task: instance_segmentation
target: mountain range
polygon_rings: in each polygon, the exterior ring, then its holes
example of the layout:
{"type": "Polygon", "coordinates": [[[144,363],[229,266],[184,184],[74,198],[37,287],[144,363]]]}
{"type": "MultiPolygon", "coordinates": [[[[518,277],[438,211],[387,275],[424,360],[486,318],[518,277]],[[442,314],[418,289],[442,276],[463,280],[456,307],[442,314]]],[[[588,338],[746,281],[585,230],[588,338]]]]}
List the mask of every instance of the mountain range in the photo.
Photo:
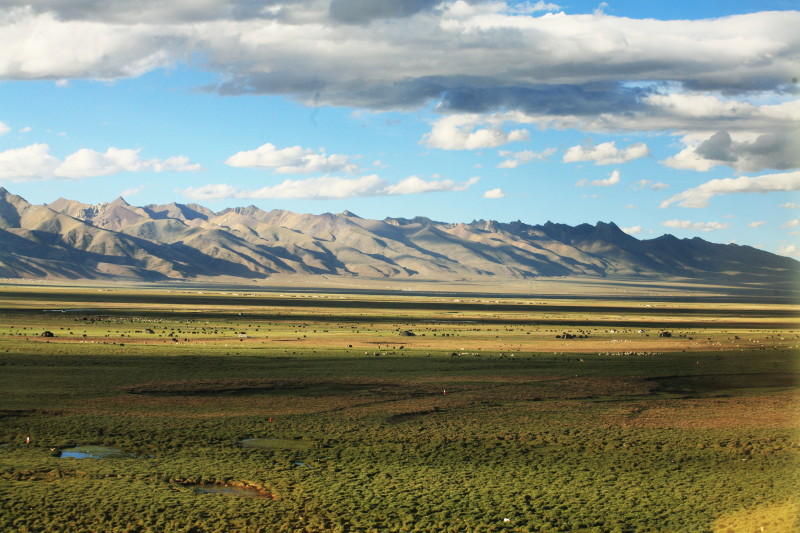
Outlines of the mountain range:
{"type": "Polygon", "coordinates": [[[757,281],[799,279],[800,262],[748,246],[715,244],[699,238],[679,239],[671,235],[640,241],[612,223],[568,225],[549,222],[539,225],[478,220],[470,223],[442,223],[422,217],[369,220],[348,212],[316,215],[277,210],[265,211],[254,206],[229,208],[217,213],[198,204],[177,204],[133,206],[121,198],[95,206],[61,198],[46,205],[34,205],[0,187],[0,278],[21,278],[164,280],[243,278],[260,279],[276,274],[301,274],[439,280],[581,276],[612,278],[675,278],[757,281]]]}

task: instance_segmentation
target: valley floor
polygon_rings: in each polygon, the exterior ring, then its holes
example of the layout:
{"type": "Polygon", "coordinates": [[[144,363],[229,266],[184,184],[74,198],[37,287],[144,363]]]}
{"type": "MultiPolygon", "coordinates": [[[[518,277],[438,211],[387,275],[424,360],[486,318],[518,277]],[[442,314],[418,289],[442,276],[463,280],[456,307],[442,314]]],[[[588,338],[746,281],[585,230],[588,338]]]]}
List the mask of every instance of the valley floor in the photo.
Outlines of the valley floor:
{"type": "Polygon", "coordinates": [[[599,290],[555,291],[562,283],[554,279],[548,290],[444,290],[323,287],[122,286],[87,284],[6,284],[0,294],[0,531],[762,531],[797,531],[800,484],[800,307],[790,302],[756,300],[722,288],[688,293],[678,286],[652,287],[601,285],[599,290]]]}

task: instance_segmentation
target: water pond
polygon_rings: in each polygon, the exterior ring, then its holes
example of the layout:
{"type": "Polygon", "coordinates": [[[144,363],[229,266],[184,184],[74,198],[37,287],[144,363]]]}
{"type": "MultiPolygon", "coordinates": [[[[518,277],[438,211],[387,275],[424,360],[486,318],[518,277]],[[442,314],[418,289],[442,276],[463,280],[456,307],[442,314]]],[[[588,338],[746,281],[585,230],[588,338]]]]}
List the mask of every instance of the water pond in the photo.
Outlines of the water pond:
{"type": "Polygon", "coordinates": [[[95,445],[86,445],[84,446],[78,446],[73,448],[63,449],[60,456],[62,458],[91,459],[110,459],[131,458],[135,457],[135,455],[115,448],[95,445]]]}

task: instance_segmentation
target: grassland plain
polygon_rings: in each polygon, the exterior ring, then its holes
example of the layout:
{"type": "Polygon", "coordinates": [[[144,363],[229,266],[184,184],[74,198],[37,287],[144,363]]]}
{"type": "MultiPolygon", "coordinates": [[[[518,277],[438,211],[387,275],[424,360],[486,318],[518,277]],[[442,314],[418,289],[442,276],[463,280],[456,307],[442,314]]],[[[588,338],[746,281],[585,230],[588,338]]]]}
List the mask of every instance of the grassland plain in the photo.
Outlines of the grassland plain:
{"type": "Polygon", "coordinates": [[[726,295],[722,290],[681,299],[681,286],[643,296],[627,290],[623,297],[578,292],[565,297],[436,292],[269,290],[250,289],[27,285],[0,286],[0,530],[13,531],[797,531],[800,488],[800,322],[797,305],[726,295]],[[65,457],[76,446],[103,446],[120,452],[101,459],[65,457]]]}

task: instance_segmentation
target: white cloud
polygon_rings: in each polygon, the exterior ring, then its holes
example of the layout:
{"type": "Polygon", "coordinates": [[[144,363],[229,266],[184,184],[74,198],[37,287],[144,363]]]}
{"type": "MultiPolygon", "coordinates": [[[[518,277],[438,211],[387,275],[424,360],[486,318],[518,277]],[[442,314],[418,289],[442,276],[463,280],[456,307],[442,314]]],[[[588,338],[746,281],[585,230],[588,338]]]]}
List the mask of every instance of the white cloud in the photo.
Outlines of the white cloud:
{"type": "Polygon", "coordinates": [[[23,134],[24,134],[28,133],[32,131],[32,128],[29,126],[25,126],[18,131],[23,134]]]}
{"type": "MultiPolygon", "coordinates": [[[[566,114],[514,111],[495,113],[486,119],[498,125],[508,122],[520,124],[536,124],[539,128],[574,129],[597,133],[657,131],[678,136],[684,149],[660,162],[665,165],[684,170],[705,171],[720,165],[726,165],[742,172],[758,171],[765,168],[790,169],[800,167],[800,99],[769,105],[755,105],[741,99],[724,99],[686,90],[681,94],[656,94],[639,99],[640,104],[629,109],[622,109],[599,113],[566,114]]],[[[589,150],[574,146],[574,157],[589,150]]]]}
{"type": "Polygon", "coordinates": [[[662,190],[670,187],[668,184],[660,182],[653,182],[649,180],[645,179],[641,179],[633,184],[633,189],[638,190],[650,189],[653,190],[662,190]]]}
{"type": "Polygon", "coordinates": [[[498,165],[497,168],[516,168],[520,165],[528,163],[535,160],[541,161],[545,161],[557,150],[552,147],[539,152],[528,150],[516,152],[506,151],[499,151],[498,153],[500,157],[507,158],[498,165]]]}
{"type": "Polygon", "coordinates": [[[348,156],[336,154],[327,155],[322,148],[317,152],[311,149],[296,146],[279,149],[271,143],[267,143],[254,150],[248,151],[241,151],[229,157],[226,161],[227,165],[235,167],[257,167],[274,169],[277,174],[291,174],[329,172],[356,172],[359,168],[349,160],[348,156]]]}
{"type": "Polygon", "coordinates": [[[433,126],[431,132],[423,136],[422,140],[428,147],[450,150],[470,150],[488,148],[492,148],[516,141],[528,140],[530,134],[527,130],[521,129],[512,130],[507,132],[497,125],[491,125],[485,128],[479,128],[486,123],[486,118],[479,115],[451,115],[440,118],[433,126]]]}
{"type": "Polygon", "coordinates": [[[465,182],[460,184],[450,180],[443,180],[437,179],[426,181],[414,175],[395,184],[389,185],[385,188],[385,195],[406,195],[442,191],[462,191],[467,189],[479,181],[480,177],[472,177],[465,182]]]}
{"type": "Polygon", "coordinates": [[[669,220],[662,223],[663,226],[672,228],[707,232],[710,231],[715,231],[729,228],[729,224],[717,222],[694,222],[686,220],[669,220]]]}
{"type": "Polygon", "coordinates": [[[378,109],[418,108],[442,99],[448,110],[479,112],[500,108],[601,120],[613,114],[635,123],[639,109],[653,116],[670,106],[692,119],[703,113],[750,112],[670,99],[646,101],[647,96],[666,96],[668,83],[727,94],[778,91],[795,76],[800,46],[800,13],[795,11],[760,12],[707,20],[673,20],[639,19],[603,14],[530,13],[555,9],[554,3],[435,1],[413,2],[374,2],[379,6],[353,19],[358,2],[334,1],[247,2],[234,0],[111,2],[104,0],[38,0],[34,2],[6,2],[0,10],[0,30],[5,45],[0,49],[0,79],[111,79],[134,76],[202,56],[204,67],[221,75],[217,90],[223,94],[264,93],[290,95],[302,101],[378,109]],[[631,89],[631,84],[658,84],[660,95],[631,89]],[[345,4],[349,4],[348,18],[339,16],[345,4]]]}
{"type": "MultiPolygon", "coordinates": [[[[210,89],[221,94],[277,94],[315,105],[334,105],[382,110],[423,109],[436,104],[439,111],[479,117],[500,109],[517,114],[519,123],[596,132],[658,131],[681,136],[696,133],[704,137],[664,161],[675,166],[700,170],[726,164],[743,173],[767,168],[787,170],[798,167],[800,100],[791,95],[800,55],[800,11],[761,12],[704,20],[663,20],[620,17],[602,12],[571,15],[550,12],[558,7],[551,2],[469,1],[373,2],[377,7],[365,11],[363,1],[258,1],[223,0],[179,1],[38,0],[34,2],[5,2],[0,9],[0,80],[118,79],[184,63],[198,65],[219,76],[210,89]],[[729,144],[723,135],[701,149],[701,144],[724,131],[732,137],[729,144]]],[[[505,130],[502,122],[487,122],[486,118],[453,124],[447,115],[424,139],[430,147],[449,149],[491,148],[530,137],[525,129],[505,130]]],[[[602,164],[620,164],[637,154],[613,146],[606,154],[596,153],[603,145],[569,155],[602,164]]]]}
{"type": "Polygon", "coordinates": [[[121,192],[119,196],[125,198],[136,195],[141,192],[145,188],[143,187],[134,187],[136,188],[132,188],[126,189],[121,192]]]}
{"type": "Polygon", "coordinates": [[[640,226],[635,226],[631,227],[621,228],[623,232],[624,232],[630,235],[636,235],[640,234],[643,230],[644,229],[640,226]]]}
{"type": "Polygon", "coordinates": [[[800,257],[800,248],[792,244],[787,245],[783,245],[779,246],[776,252],[777,254],[786,256],[795,257],[800,257]]]}
{"type": "Polygon", "coordinates": [[[6,179],[19,182],[48,179],[54,176],[56,170],[61,163],[58,159],[49,154],[49,145],[40,143],[20,148],[7,150],[0,153],[0,179],[6,179]]]}
{"type": "Polygon", "coordinates": [[[786,202],[788,203],[781,204],[780,207],[788,209],[800,209],[800,204],[799,204],[792,202],[786,202]]]}
{"type": "Polygon", "coordinates": [[[149,24],[119,24],[110,22],[77,20],[61,20],[52,12],[36,13],[31,7],[11,7],[0,11],[0,31],[4,36],[4,45],[0,51],[0,77],[7,79],[46,79],[63,80],[70,78],[110,79],[139,76],[156,68],[170,66],[178,59],[184,57],[189,43],[187,29],[176,26],[149,24]]]}
{"type": "MultiPolygon", "coordinates": [[[[615,170],[611,172],[608,178],[603,179],[593,180],[590,182],[592,186],[605,187],[614,185],[620,182],[620,174],[619,170],[615,170]]],[[[584,179],[578,182],[578,186],[586,186],[586,180],[584,179]]]]}
{"type": "Polygon", "coordinates": [[[560,5],[540,0],[533,4],[527,2],[516,5],[514,8],[518,13],[530,13],[542,11],[555,11],[560,9],[560,5]]]}
{"type": "Polygon", "coordinates": [[[600,144],[596,146],[590,144],[583,146],[579,145],[571,147],[566,151],[563,157],[563,162],[570,162],[593,161],[598,165],[620,164],[649,155],[650,151],[645,143],[635,143],[624,149],[618,149],[613,141],[600,144]]]}
{"type": "Polygon", "coordinates": [[[665,208],[674,203],[683,207],[698,208],[707,207],[711,198],[718,195],[738,193],[761,193],[800,190],[800,171],[772,174],[753,177],[747,177],[715,179],[675,195],[661,203],[660,207],[665,208]]]}
{"type": "Polygon", "coordinates": [[[748,223],[748,227],[757,228],[762,227],[766,222],[762,220],[763,221],[755,221],[748,223]]]}
{"type": "Polygon", "coordinates": [[[192,186],[179,192],[194,200],[209,200],[227,198],[266,199],[312,199],[316,200],[361,197],[407,195],[448,191],[463,191],[475,184],[480,178],[474,177],[461,183],[450,180],[425,180],[415,176],[411,176],[397,183],[391,183],[377,175],[369,175],[356,178],[333,177],[329,176],[296,180],[288,179],[276,185],[253,190],[242,190],[226,184],[213,184],[196,188],[192,186]]]}
{"type": "Polygon", "coordinates": [[[84,148],[68,156],[62,161],[50,154],[48,145],[42,143],[0,152],[0,177],[17,182],[45,180],[55,178],[63,178],[78,179],[115,174],[122,172],[140,172],[144,171],[161,172],[167,171],[182,172],[197,171],[203,169],[200,165],[193,163],[184,156],[171,157],[164,160],[153,159],[147,160],[142,159],[139,154],[140,150],[110,148],[104,153],[84,148]]]}
{"type": "Polygon", "coordinates": [[[503,198],[507,196],[501,188],[496,188],[485,191],[482,198],[489,199],[498,199],[503,198]]]}
{"type": "Polygon", "coordinates": [[[800,219],[794,219],[789,221],[788,221],[782,225],[781,224],[781,229],[785,229],[794,228],[800,226],[800,219]]]}
{"type": "MultiPolygon", "coordinates": [[[[679,136],[684,144],[665,164],[698,171],[725,164],[741,172],[755,172],[765,168],[795,170],[800,164],[800,101],[789,89],[800,59],[800,11],[762,12],[714,19],[661,21],[600,14],[530,16],[523,14],[555,8],[548,3],[472,2],[410,2],[428,7],[354,21],[337,20],[328,2],[242,2],[233,0],[112,2],[100,0],[43,0],[35,2],[3,4],[0,8],[0,80],[114,79],[132,76],[202,58],[202,66],[220,77],[212,90],[222,94],[280,94],[302,102],[382,109],[424,109],[435,104],[445,114],[422,140],[430,147],[454,150],[491,148],[530,138],[528,130],[504,124],[536,124],[542,128],[578,128],[591,132],[656,131],[679,136]]],[[[24,152],[1,152],[0,176],[17,166],[10,177],[19,180],[53,177],[53,157],[38,150],[45,159],[25,161],[24,152]]],[[[570,157],[615,165],[636,154],[606,143],[574,152],[570,157]]],[[[315,160],[273,167],[278,172],[329,172],[338,164],[342,173],[351,163],[314,151],[315,160]]],[[[664,204],[706,205],[712,195],[733,192],[709,183],[668,199],[664,204]]],[[[72,161],[74,176],[110,171],[116,163],[105,154],[84,154],[84,162],[72,161]]],[[[502,169],[524,164],[521,158],[501,162],[502,169]]]]}
{"type": "Polygon", "coordinates": [[[0,135],[2,135],[6,134],[11,131],[11,128],[9,126],[2,122],[0,122],[0,135]]]}

